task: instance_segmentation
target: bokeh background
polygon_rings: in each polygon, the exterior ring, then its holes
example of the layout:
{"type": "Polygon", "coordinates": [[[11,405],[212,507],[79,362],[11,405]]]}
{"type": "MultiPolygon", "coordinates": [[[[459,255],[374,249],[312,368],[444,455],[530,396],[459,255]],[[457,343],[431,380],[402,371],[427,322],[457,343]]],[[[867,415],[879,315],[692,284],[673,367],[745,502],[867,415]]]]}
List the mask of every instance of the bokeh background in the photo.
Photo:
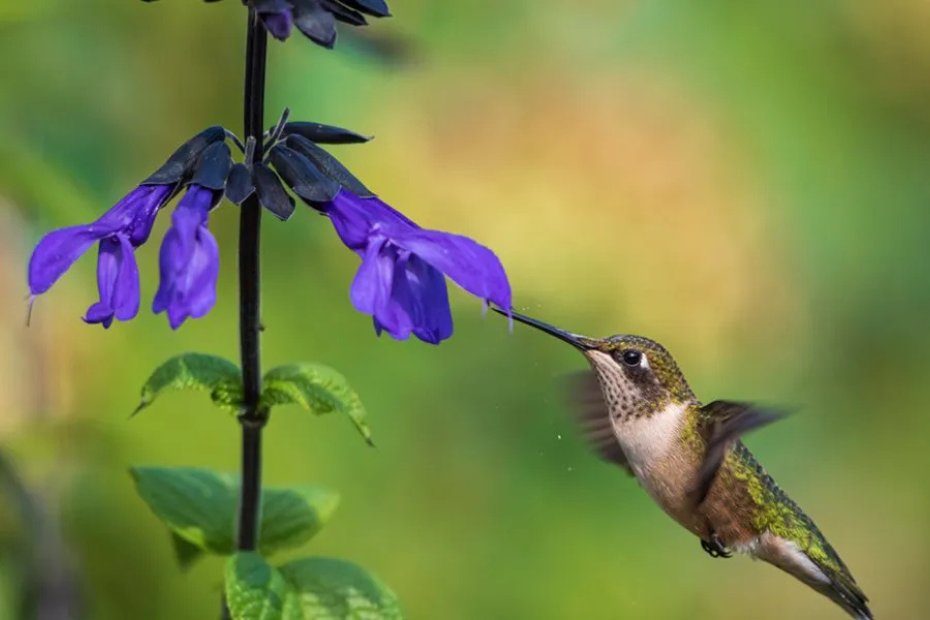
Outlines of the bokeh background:
{"type": "MultiPolygon", "coordinates": [[[[425,226],[468,234],[495,249],[508,269],[519,309],[571,330],[596,336],[620,332],[651,336],[671,348],[700,398],[752,399],[798,407],[799,414],[748,439],[751,449],[830,537],[871,599],[878,618],[930,617],[930,379],[930,48],[928,3],[918,0],[791,2],[580,0],[393,0],[394,18],[375,23],[368,39],[344,36],[336,53],[326,53],[300,38],[270,46],[268,123],[286,104],[297,118],[343,125],[378,137],[367,146],[337,147],[337,155],[382,197],[425,226]]],[[[224,253],[219,298],[213,313],[172,333],[164,317],[147,313],[107,331],[86,326],[78,318],[96,296],[93,251],[37,303],[27,330],[25,268],[32,244],[48,229],[92,220],[150,172],[185,138],[216,122],[240,129],[245,10],[237,3],[36,0],[0,3],[0,372],[0,451],[5,463],[0,519],[0,618],[14,618],[28,532],[40,531],[47,576],[62,597],[79,596],[85,617],[102,620],[215,618],[221,584],[221,560],[207,559],[185,574],[176,567],[167,533],[133,491],[127,468],[135,463],[238,468],[238,427],[200,394],[171,394],[129,423],[140,386],[156,363],[188,349],[237,358],[236,208],[226,204],[210,221],[224,253]],[[20,519],[16,488],[41,506],[42,521],[20,519]]],[[[369,319],[352,311],[347,293],[358,259],[342,247],[327,221],[300,209],[286,225],[264,218],[264,364],[300,359],[325,361],[349,376],[368,408],[378,449],[367,449],[346,420],[280,408],[266,432],[268,483],[314,482],[340,490],[343,501],[333,522],[302,551],[350,558],[373,570],[397,591],[410,618],[437,620],[677,618],[841,618],[831,604],[771,567],[744,559],[712,560],[625,475],[589,456],[564,415],[561,378],[585,363],[565,345],[481,312],[480,302],[456,290],[451,294],[457,335],[439,347],[375,337],[369,319]]],[[[139,251],[145,307],[157,287],[157,242],[139,251]]]]}

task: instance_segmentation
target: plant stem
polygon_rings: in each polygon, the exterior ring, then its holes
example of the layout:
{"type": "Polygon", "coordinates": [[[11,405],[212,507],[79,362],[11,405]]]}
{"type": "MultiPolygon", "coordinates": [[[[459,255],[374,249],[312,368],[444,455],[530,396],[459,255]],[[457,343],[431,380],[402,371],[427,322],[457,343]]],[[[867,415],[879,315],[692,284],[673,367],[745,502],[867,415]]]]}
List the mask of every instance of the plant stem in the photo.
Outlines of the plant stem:
{"type": "MultiPolygon", "coordinates": [[[[239,255],[241,360],[244,391],[244,400],[239,419],[242,430],[242,479],[238,521],[237,550],[253,551],[258,547],[261,500],[262,429],[268,414],[259,407],[261,387],[260,340],[260,240],[261,206],[254,192],[241,206],[239,255]]],[[[254,8],[249,7],[245,86],[245,136],[254,138],[256,147],[253,162],[261,161],[262,149],[267,33],[254,8]]]]}

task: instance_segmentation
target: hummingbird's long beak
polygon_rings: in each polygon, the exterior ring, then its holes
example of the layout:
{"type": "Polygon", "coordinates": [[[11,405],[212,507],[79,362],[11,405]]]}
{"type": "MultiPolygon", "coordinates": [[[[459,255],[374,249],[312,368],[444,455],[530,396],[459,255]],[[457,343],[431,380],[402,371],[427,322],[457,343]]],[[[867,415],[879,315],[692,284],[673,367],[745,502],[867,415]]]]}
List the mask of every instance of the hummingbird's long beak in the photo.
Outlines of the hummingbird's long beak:
{"type": "Polygon", "coordinates": [[[598,342],[594,339],[564,331],[553,326],[524,315],[519,314],[515,312],[508,312],[495,306],[491,306],[492,310],[504,316],[510,316],[517,321],[528,325],[555,337],[572,345],[582,351],[590,350],[596,347],[598,342]]]}

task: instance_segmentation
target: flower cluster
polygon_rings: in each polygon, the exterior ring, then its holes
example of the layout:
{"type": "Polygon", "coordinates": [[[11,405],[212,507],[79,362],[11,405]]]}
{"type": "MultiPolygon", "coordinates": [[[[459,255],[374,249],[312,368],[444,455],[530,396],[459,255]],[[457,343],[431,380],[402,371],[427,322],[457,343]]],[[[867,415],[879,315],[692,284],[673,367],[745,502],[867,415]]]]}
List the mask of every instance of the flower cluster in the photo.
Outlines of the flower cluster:
{"type": "MultiPolygon", "coordinates": [[[[243,3],[253,8],[270,34],[279,40],[286,40],[295,27],[312,41],[324,47],[331,49],[335,44],[337,34],[336,23],[340,22],[353,26],[367,26],[366,15],[378,18],[391,16],[385,0],[248,0],[243,3]]],[[[149,3],[155,0],[142,0],[149,3]]],[[[204,0],[211,3],[217,0],[204,0]]]]}
{"type": "Polygon", "coordinates": [[[149,238],[157,213],[179,192],[186,187],[186,193],[180,201],[161,251],[162,281],[155,307],[157,312],[166,310],[173,328],[179,326],[186,318],[203,316],[215,302],[218,255],[216,242],[206,227],[206,216],[223,195],[223,184],[231,165],[230,152],[224,141],[226,134],[224,128],[216,126],[202,132],[180,147],[166,163],[95,222],[54,231],[44,236],[33,252],[28,269],[29,286],[33,296],[44,293],[95,243],[99,244],[97,277],[100,300],[88,309],[83,320],[109,327],[115,318],[122,321],[131,319],[138,313],[140,302],[139,273],[133,252],[149,238]],[[193,212],[202,214],[196,226],[191,226],[192,218],[185,215],[193,212]]]}
{"type": "Polygon", "coordinates": [[[224,197],[238,205],[251,198],[281,220],[287,220],[295,209],[295,200],[286,188],[304,203],[329,217],[341,241],[361,258],[361,265],[351,286],[351,302],[358,311],[372,316],[376,331],[403,340],[411,335],[435,345],[452,335],[452,319],[444,275],[475,296],[504,308],[511,307],[511,291],[503,266],[491,250],[466,237],[422,228],[379,199],[319,144],[348,144],[364,142],[371,138],[337,127],[307,122],[284,122],[286,118],[266,134],[262,160],[251,163],[254,144],[245,146],[245,162],[234,164],[225,138],[232,135],[221,127],[210,127],[181,146],[166,163],[95,222],[53,231],[40,240],[30,260],[28,278],[33,297],[45,293],[92,244],[99,243],[97,279],[100,299],[89,308],[83,320],[109,327],[115,319],[123,321],[136,317],[140,304],[139,273],[133,253],[150,235],[157,214],[175,196],[183,191],[160,249],[160,284],[152,306],[155,313],[166,312],[171,327],[177,329],[186,319],[203,317],[215,304],[220,248],[208,228],[208,216],[224,197]]]}

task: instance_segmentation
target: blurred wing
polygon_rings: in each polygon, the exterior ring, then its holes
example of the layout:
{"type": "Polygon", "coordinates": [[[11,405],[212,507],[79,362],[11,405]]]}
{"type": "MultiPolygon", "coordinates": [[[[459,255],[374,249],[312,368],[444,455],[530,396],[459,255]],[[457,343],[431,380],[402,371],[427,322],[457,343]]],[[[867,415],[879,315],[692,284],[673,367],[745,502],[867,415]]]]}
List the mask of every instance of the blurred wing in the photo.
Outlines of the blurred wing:
{"type": "Polygon", "coordinates": [[[784,413],[761,408],[750,403],[727,401],[714,401],[702,407],[702,430],[707,446],[703,462],[690,493],[695,506],[703,503],[711,487],[732,443],[745,433],[769,424],[783,417],[784,413]]]}
{"type": "Polygon", "coordinates": [[[628,474],[634,475],[616,437],[611,419],[610,412],[603,397],[596,375],[590,371],[583,371],[571,377],[570,397],[576,420],[586,441],[594,452],[603,460],[617,465],[625,470],[628,474]]]}
{"type": "Polygon", "coordinates": [[[418,51],[410,40],[397,35],[391,35],[353,28],[340,28],[339,35],[343,41],[363,54],[394,67],[407,68],[417,63],[419,59],[418,51]]]}

